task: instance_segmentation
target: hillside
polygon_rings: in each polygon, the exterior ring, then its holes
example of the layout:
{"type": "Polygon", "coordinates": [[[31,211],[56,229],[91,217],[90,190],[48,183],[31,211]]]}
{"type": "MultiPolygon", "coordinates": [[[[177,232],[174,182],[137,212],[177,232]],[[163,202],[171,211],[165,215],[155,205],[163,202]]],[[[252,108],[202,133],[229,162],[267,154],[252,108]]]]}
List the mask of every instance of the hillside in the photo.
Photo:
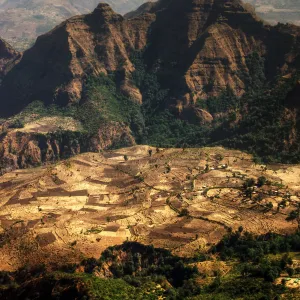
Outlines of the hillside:
{"type": "Polygon", "coordinates": [[[274,27],[263,23],[248,6],[237,0],[225,2],[204,0],[191,1],[173,0],[163,0],[151,5],[146,5],[124,18],[113,11],[109,5],[101,4],[90,14],[71,18],[39,38],[33,47],[24,53],[20,61],[4,78],[0,87],[0,115],[5,118],[1,122],[1,170],[35,165],[77,153],[132,145],[136,143],[170,146],[192,145],[199,146],[218,144],[249,151],[261,159],[269,161],[299,162],[299,125],[298,102],[294,101],[293,108],[288,105],[288,94],[295,86],[300,65],[300,30],[298,26],[280,24],[274,27]],[[79,125],[70,130],[65,126],[42,125],[49,116],[79,125]],[[43,151],[42,160],[35,159],[35,151],[43,151]]]}
{"type": "Polygon", "coordinates": [[[295,70],[299,55],[299,28],[280,26],[276,27],[264,26],[260,20],[239,1],[220,2],[216,1],[212,4],[206,0],[194,2],[170,1],[163,1],[152,9],[150,13],[126,20],[115,13],[107,4],[100,4],[92,14],[71,18],[50,32],[39,37],[35,45],[25,53],[20,63],[10,73],[4,81],[0,91],[1,99],[1,114],[10,113],[7,102],[17,110],[20,105],[24,106],[34,100],[65,105],[79,102],[82,97],[85,79],[89,76],[110,72],[120,72],[120,79],[125,85],[123,89],[130,92],[129,80],[134,69],[132,58],[133,52],[145,50],[145,45],[149,45],[143,59],[150,69],[156,65],[161,86],[169,91],[173,99],[171,104],[181,110],[198,99],[210,95],[218,95],[228,86],[237,95],[242,95],[247,83],[244,77],[248,70],[245,58],[255,51],[266,60],[266,75],[270,81],[280,72],[286,74],[295,70]],[[5,104],[7,113],[2,108],[5,104]],[[146,35],[150,29],[152,34],[146,35]],[[219,36],[223,37],[221,44],[219,36]],[[15,89],[16,83],[19,88],[15,89]]]}
{"type": "MultiPolygon", "coordinates": [[[[77,0],[29,0],[0,0],[0,36],[13,45],[13,47],[19,50],[24,50],[33,45],[38,36],[47,32],[66,19],[76,15],[86,14],[92,11],[97,6],[100,1],[98,0],[87,0],[83,1],[77,0]]],[[[121,14],[124,14],[136,8],[144,2],[144,0],[119,0],[117,1],[111,0],[103,1],[111,5],[115,11],[121,14]]]]}
{"type": "Polygon", "coordinates": [[[21,57],[21,54],[14,50],[7,42],[0,38],[0,80],[4,77],[9,70],[14,66],[21,57]]]}
{"type": "Polygon", "coordinates": [[[21,61],[6,78],[0,90],[2,104],[9,103],[17,108],[22,102],[23,106],[34,100],[40,100],[49,104],[54,98],[54,103],[61,104],[76,103],[81,99],[84,81],[87,76],[116,71],[123,73],[120,78],[127,85],[130,74],[134,71],[131,59],[133,52],[143,50],[148,43],[152,45],[147,50],[143,59],[151,68],[160,60],[159,71],[160,83],[176,97],[173,101],[178,108],[190,104],[197,98],[208,95],[217,95],[228,86],[237,95],[241,95],[245,89],[245,81],[243,72],[247,72],[246,57],[255,51],[266,58],[266,75],[271,79],[282,70],[285,74],[295,69],[299,49],[298,38],[300,32],[298,28],[270,27],[263,25],[252,12],[248,11],[239,0],[225,3],[216,1],[214,5],[210,4],[205,0],[193,3],[178,1],[163,1],[150,13],[130,19],[125,19],[114,13],[109,6],[102,4],[90,15],[72,18],[38,39],[36,44],[24,55],[21,61]],[[153,35],[146,35],[150,27],[153,35]],[[190,5],[194,6],[194,11],[190,13],[190,5]],[[219,36],[223,36],[223,43],[219,42],[219,36]],[[17,80],[19,89],[14,89],[17,80]],[[176,21],[176,15],[180,21],[180,26],[176,21]],[[155,32],[163,32],[158,37],[155,32]],[[178,36],[182,37],[179,45],[178,36]]]}
{"type": "Polygon", "coordinates": [[[25,295],[35,295],[35,299],[71,295],[90,295],[90,299],[119,298],[121,293],[125,299],[153,299],[153,294],[170,300],[168,289],[174,289],[172,295],[182,299],[198,295],[207,299],[215,293],[225,293],[221,299],[231,299],[239,296],[246,299],[261,299],[257,296],[266,293],[293,294],[300,287],[296,277],[287,282],[284,289],[280,284],[280,280],[289,278],[286,272],[293,268],[295,274],[299,273],[299,235],[295,233],[297,226],[297,218],[293,217],[299,206],[299,165],[263,165],[255,164],[251,155],[222,148],[168,149],[136,146],[112,151],[104,151],[100,154],[88,153],[48,166],[12,172],[0,177],[1,208],[0,213],[1,228],[0,235],[0,273],[1,279],[0,294],[3,299],[24,299],[25,295]],[[251,298],[253,289],[257,298],[251,298]],[[220,280],[217,285],[211,285],[216,280],[220,280]]]}

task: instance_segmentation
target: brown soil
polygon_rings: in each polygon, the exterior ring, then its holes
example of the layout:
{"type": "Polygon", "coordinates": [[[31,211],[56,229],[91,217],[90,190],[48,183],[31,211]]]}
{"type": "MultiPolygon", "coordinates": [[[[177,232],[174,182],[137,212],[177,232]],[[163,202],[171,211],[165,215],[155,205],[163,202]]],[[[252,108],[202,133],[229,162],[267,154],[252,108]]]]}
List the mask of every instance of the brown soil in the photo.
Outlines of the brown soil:
{"type": "Polygon", "coordinates": [[[255,234],[261,234],[271,231],[283,234],[293,232],[298,224],[284,220],[297,202],[300,189],[300,166],[295,165],[291,166],[281,165],[270,168],[253,164],[251,156],[242,152],[217,148],[187,149],[162,149],[158,152],[153,148],[152,158],[148,154],[149,146],[136,146],[128,148],[97,154],[90,153],[79,155],[69,160],[67,164],[63,162],[50,166],[11,172],[0,177],[0,218],[1,232],[5,239],[0,254],[3,259],[0,265],[0,269],[10,269],[16,267],[34,254],[41,260],[50,258],[45,253],[56,251],[66,252],[72,261],[80,252],[85,255],[98,257],[106,247],[131,240],[169,249],[179,255],[193,255],[199,248],[204,251],[219,241],[229,228],[237,230],[240,225],[246,230],[255,234]],[[242,184],[248,178],[256,179],[264,175],[272,184],[256,189],[251,200],[243,195],[242,184]],[[278,208],[278,204],[289,192],[291,196],[286,208],[278,208]],[[271,201],[275,207],[268,211],[265,205],[271,201]],[[216,154],[221,154],[223,161],[216,161],[216,154]],[[259,202],[254,200],[258,193],[263,199],[259,202]],[[28,241],[35,247],[31,247],[24,247],[28,241]],[[187,209],[188,215],[182,214],[182,209],[187,209]],[[128,156],[129,160],[125,162],[124,155],[128,156]],[[275,182],[283,184],[276,187],[275,182]],[[210,167],[205,171],[206,163],[210,167]],[[53,173],[58,179],[53,180],[53,173]],[[74,255],[69,254],[70,250],[74,255]]]}

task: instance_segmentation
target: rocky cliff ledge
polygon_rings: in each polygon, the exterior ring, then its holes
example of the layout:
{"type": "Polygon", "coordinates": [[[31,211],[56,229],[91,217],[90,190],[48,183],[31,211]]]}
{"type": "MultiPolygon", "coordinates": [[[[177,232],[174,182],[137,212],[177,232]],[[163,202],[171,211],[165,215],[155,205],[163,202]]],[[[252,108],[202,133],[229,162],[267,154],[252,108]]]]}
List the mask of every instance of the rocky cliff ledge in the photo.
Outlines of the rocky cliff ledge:
{"type": "MultiPolygon", "coordinates": [[[[33,100],[41,100],[46,103],[56,103],[60,105],[67,105],[80,102],[87,76],[118,71],[124,77],[119,79],[124,83],[134,69],[130,58],[133,51],[145,50],[144,60],[149,69],[156,68],[162,86],[170,89],[174,97],[170,104],[174,106],[188,106],[192,104],[188,99],[196,99],[210,95],[217,95],[228,86],[238,95],[243,94],[245,87],[245,75],[248,71],[245,59],[250,53],[257,52],[266,59],[266,73],[270,79],[280,72],[291,72],[299,59],[299,28],[289,26],[285,28],[281,26],[273,27],[264,25],[253,12],[239,0],[162,0],[157,3],[145,5],[136,12],[124,17],[115,13],[108,4],[101,4],[90,14],[71,18],[48,33],[38,38],[34,46],[24,53],[22,60],[7,74],[0,90],[0,115],[9,115],[14,113],[33,100]]],[[[131,90],[137,97],[138,102],[142,101],[136,87],[121,87],[125,91],[131,90]]]]}

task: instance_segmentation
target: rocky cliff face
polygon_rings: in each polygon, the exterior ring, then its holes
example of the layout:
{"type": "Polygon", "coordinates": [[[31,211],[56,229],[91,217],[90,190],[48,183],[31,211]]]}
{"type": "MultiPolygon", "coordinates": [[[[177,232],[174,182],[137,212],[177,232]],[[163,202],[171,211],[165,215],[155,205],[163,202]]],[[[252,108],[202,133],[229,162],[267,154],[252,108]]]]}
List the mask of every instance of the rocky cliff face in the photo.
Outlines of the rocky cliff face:
{"type": "MultiPolygon", "coordinates": [[[[183,107],[191,105],[196,99],[218,94],[228,86],[239,96],[243,93],[245,86],[243,73],[247,73],[245,58],[255,51],[266,58],[266,74],[271,79],[279,72],[290,72],[299,61],[299,41],[300,31],[298,27],[285,26],[281,25],[276,27],[266,26],[238,0],[173,0],[161,0],[159,3],[148,6],[131,16],[124,18],[116,13],[106,4],[99,4],[92,14],[71,18],[47,34],[39,37],[35,45],[25,53],[20,63],[6,76],[0,91],[0,111],[2,115],[13,113],[32,101],[39,99],[46,103],[54,103],[65,105],[80,102],[85,80],[87,76],[116,71],[123,75],[123,83],[129,82],[126,77],[135,69],[129,58],[133,51],[143,50],[148,45],[145,55],[145,61],[150,69],[156,68],[162,86],[170,89],[174,99],[170,101],[170,106],[183,107]]],[[[124,91],[132,90],[140,103],[141,99],[136,88],[123,86],[124,91]]]]}
{"type": "Polygon", "coordinates": [[[15,112],[34,100],[41,100],[46,103],[54,103],[65,105],[80,101],[84,82],[87,76],[119,70],[126,72],[132,71],[133,67],[129,59],[130,51],[143,49],[147,41],[147,32],[150,24],[153,20],[154,15],[146,15],[128,22],[122,16],[113,12],[108,4],[99,4],[92,14],[72,18],[63,23],[52,31],[38,38],[35,46],[25,52],[21,61],[5,78],[0,94],[1,102],[1,113],[8,113],[15,112]]]}
{"type": "Polygon", "coordinates": [[[100,128],[97,134],[88,139],[83,135],[78,132],[54,132],[42,133],[37,130],[29,132],[26,128],[9,130],[9,121],[0,126],[0,175],[9,171],[21,168],[27,168],[57,161],[63,159],[85,152],[99,152],[102,150],[113,148],[120,145],[125,147],[135,145],[135,142],[128,127],[122,124],[112,122],[100,128]]]}
{"type": "Polygon", "coordinates": [[[7,42],[0,38],[0,80],[4,77],[9,70],[16,64],[21,55],[10,46],[7,42]]]}

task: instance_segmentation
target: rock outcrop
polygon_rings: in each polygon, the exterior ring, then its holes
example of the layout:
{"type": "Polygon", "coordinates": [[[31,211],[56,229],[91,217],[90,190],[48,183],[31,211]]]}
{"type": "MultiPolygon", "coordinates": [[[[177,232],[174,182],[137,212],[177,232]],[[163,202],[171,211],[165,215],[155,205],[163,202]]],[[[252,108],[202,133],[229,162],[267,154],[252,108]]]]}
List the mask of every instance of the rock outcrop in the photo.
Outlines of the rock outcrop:
{"type": "Polygon", "coordinates": [[[86,137],[78,132],[64,132],[62,137],[59,133],[48,133],[43,134],[39,132],[26,132],[26,130],[20,129],[8,130],[5,126],[5,124],[0,127],[0,175],[12,170],[37,166],[47,163],[52,163],[60,159],[64,159],[84,152],[99,152],[103,150],[114,148],[120,146],[126,147],[135,145],[135,142],[128,127],[119,123],[111,122],[100,128],[98,134],[87,139],[86,137]]]}
{"type": "Polygon", "coordinates": [[[65,22],[48,33],[38,38],[35,45],[25,53],[21,61],[6,77],[0,92],[0,115],[8,115],[22,109],[26,105],[34,100],[41,100],[47,104],[52,103],[63,105],[80,102],[83,86],[87,76],[121,70],[126,74],[134,69],[129,57],[131,51],[143,49],[146,45],[148,28],[154,19],[155,15],[146,15],[127,22],[122,16],[113,12],[108,4],[99,4],[92,14],[72,18],[65,22]]]}
{"type": "MultiPolygon", "coordinates": [[[[299,41],[300,31],[298,27],[289,25],[267,26],[239,0],[162,0],[157,3],[146,5],[137,12],[125,18],[117,14],[106,4],[99,4],[92,14],[71,18],[48,33],[40,37],[32,48],[25,52],[21,61],[6,76],[0,90],[0,115],[9,115],[18,111],[33,100],[41,100],[47,104],[52,103],[67,105],[80,102],[85,81],[88,76],[117,71],[124,77],[120,79],[121,91],[132,97],[138,102],[142,101],[140,93],[132,84],[128,85],[128,78],[134,67],[130,59],[131,52],[146,49],[144,59],[150,69],[155,66],[161,85],[171,90],[174,99],[169,103],[176,106],[180,98],[189,93],[195,98],[204,98],[210,95],[217,95],[228,86],[238,95],[244,94],[245,80],[243,74],[247,73],[246,57],[253,52],[257,52],[266,59],[266,74],[270,80],[280,72],[292,72],[300,62],[299,54],[300,50],[299,41]]],[[[192,104],[180,103],[183,108],[192,104]]]]}
{"type": "Polygon", "coordinates": [[[16,64],[18,60],[21,56],[21,54],[14,50],[7,42],[0,38],[0,80],[4,77],[9,70],[16,64]]]}

